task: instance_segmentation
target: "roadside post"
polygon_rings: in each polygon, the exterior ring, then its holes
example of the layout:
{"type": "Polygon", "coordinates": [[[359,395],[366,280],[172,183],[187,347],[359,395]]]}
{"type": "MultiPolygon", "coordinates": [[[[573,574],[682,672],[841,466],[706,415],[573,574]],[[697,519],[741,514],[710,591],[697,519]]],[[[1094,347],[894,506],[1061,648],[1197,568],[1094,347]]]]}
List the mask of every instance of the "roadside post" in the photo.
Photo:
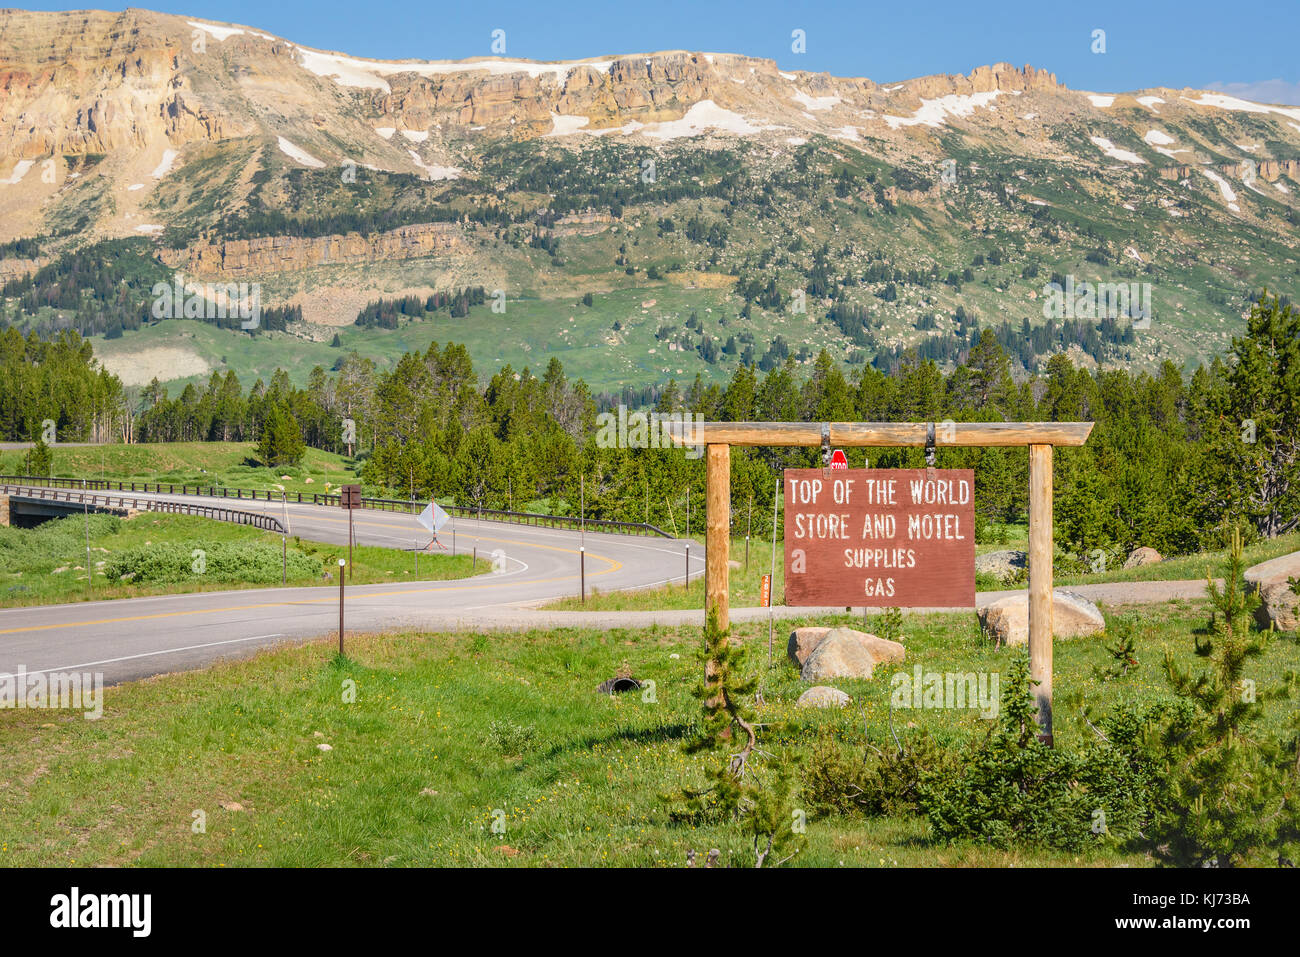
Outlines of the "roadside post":
{"type": "Polygon", "coordinates": [[[353,511],[360,506],[360,485],[351,484],[340,486],[340,505],[348,511],[349,519],[348,554],[348,575],[350,581],[352,577],[352,556],[354,538],[353,525],[353,511]]]}
{"type": "Polygon", "coordinates": [[[338,562],[339,606],[338,647],[338,652],[340,656],[344,656],[344,575],[343,570],[346,563],[341,557],[338,562]]]}
{"type": "MultiPolygon", "coordinates": [[[[417,521],[431,533],[436,541],[437,532],[450,520],[448,514],[435,502],[431,500],[429,504],[417,517],[417,521]]],[[[418,549],[416,555],[416,573],[418,578],[418,549]]],[[[453,527],[453,546],[452,553],[454,556],[454,524],[453,527]]]]}

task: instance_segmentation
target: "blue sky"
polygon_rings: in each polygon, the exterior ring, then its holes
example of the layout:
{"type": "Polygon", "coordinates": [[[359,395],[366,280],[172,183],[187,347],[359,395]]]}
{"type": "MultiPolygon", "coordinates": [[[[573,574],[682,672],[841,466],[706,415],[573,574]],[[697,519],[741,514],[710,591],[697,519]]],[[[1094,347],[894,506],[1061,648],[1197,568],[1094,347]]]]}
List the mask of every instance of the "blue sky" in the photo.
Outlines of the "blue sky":
{"type": "MultiPolygon", "coordinates": [[[[1264,0],[1249,4],[1179,0],[1071,3],[1064,0],[1009,0],[993,4],[928,0],[798,3],[769,0],[657,0],[645,3],[550,0],[546,2],[414,2],[410,0],[256,0],[157,0],[142,4],[158,10],[259,27],[305,45],[377,58],[451,59],[491,54],[492,31],[504,29],[507,56],[556,60],[667,49],[742,53],[775,59],[781,67],[892,81],[938,72],[967,72],[977,65],[1005,61],[1050,69],[1072,88],[1112,92],[1157,86],[1227,89],[1240,95],[1300,103],[1300,1],[1264,0]],[[1093,30],[1105,30],[1106,53],[1092,53],[1093,30]],[[806,53],[792,53],[792,30],[806,34],[806,53]]],[[[89,4],[28,1],[27,9],[80,9],[89,4]]]]}

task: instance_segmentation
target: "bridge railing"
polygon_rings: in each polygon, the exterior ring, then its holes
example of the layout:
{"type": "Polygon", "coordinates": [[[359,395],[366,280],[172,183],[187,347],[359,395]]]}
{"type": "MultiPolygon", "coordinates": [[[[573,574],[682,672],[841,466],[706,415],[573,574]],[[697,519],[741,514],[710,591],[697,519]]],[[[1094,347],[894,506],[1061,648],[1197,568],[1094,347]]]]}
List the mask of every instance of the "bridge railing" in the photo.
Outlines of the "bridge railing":
{"type": "MultiPolygon", "coordinates": [[[[281,502],[281,494],[268,490],[246,489],[171,483],[143,483],[95,479],[0,475],[0,484],[86,490],[111,490],[158,494],[200,496],[281,502]]],[[[464,506],[441,506],[450,516],[544,527],[574,529],[583,528],[611,533],[646,535],[674,538],[669,533],[652,524],[513,511],[486,509],[464,506]]],[[[425,502],[368,497],[361,499],[362,508],[418,514],[427,506],[425,502]]],[[[292,503],[339,506],[341,495],[332,493],[306,493],[299,491],[284,495],[292,503]]]]}
{"type": "Polygon", "coordinates": [[[287,534],[287,530],[278,518],[269,515],[217,506],[213,506],[151,498],[132,498],[125,495],[95,494],[89,491],[61,490],[56,487],[36,487],[23,483],[9,483],[6,477],[0,477],[0,492],[55,503],[80,505],[102,509],[144,511],[193,515],[236,524],[247,525],[278,534],[287,534]]]}

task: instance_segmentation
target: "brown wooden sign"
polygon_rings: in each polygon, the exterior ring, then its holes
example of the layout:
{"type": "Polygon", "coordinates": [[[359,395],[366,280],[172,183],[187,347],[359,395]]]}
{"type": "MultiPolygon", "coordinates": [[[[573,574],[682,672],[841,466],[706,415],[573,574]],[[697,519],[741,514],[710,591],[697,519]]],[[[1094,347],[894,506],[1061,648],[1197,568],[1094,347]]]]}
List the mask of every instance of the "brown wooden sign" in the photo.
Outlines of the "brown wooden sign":
{"type": "Polygon", "coordinates": [[[784,472],[785,502],[785,602],[792,606],[936,607],[973,607],[975,603],[973,470],[931,469],[854,469],[850,470],[790,469],[784,472]]]}
{"type": "Polygon", "coordinates": [[[340,505],[346,509],[353,509],[361,507],[360,485],[351,484],[340,486],[340,505]]]}

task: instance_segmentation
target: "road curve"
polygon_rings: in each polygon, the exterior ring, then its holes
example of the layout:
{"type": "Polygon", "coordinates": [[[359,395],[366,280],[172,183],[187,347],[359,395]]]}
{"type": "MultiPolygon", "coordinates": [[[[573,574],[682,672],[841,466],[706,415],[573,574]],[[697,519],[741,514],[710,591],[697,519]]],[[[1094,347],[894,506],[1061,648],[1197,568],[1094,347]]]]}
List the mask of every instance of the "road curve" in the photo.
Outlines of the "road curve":
{"type": "MultiPolygon", "coordinates": [[[[244,655],[274,643],[315,637],[338,630],[337,588],[327,585],[174,595],[0,610],[0,674],[45,671],[102,672],[108,684],[197,667],[227,656],[244,655]]],[[[458,518],[438,535],[444,545],[462,555],[476,550],[486,569],[495,550],[500,570],[456,581],[408,581],[347,587],[345,630],[370,631],[396,627],[428,627],[451,620],[469,629],[504,612],[579,593],[580,551],[585,548],[587,588],[605,591],[653,586],[685,577],[687,562],[684,541],[545,528],[458,518]]],[[[331,544],[347,544],[348,516],[341,508],[308,504],[242,501],[227,503],[246,511],[263,511],[288,521],[291,535],[331,544]]],[[[362,509],[352,515],[357,544],[406,549],[423,548],[432,538],[411,514],[362,509]]],[[[136,493],[136,497],[212,504],[212,498],[136,493]]],[[[703,574],[703,554],[698,545],[689,556],[692,576],[703,574]]]]}

